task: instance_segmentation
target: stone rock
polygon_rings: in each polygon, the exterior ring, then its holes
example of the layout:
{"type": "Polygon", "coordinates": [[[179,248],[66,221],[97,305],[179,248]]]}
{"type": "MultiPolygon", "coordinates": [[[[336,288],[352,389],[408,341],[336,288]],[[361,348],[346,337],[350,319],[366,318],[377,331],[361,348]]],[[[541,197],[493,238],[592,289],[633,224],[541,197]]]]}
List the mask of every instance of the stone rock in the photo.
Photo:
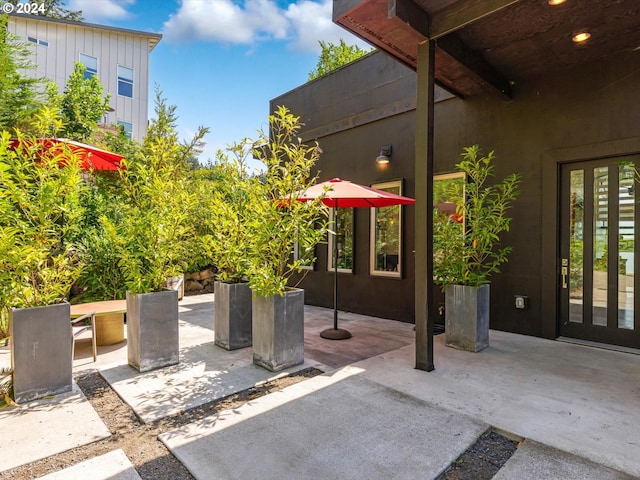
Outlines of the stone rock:
{"type": "Polygon", "coordinates": [[[194,291],[198,291],[203,289],[203,285],[199,281],[191,279],[187,279],[189,280],[185,280],[185,291],[191,292],[194,291]]]}

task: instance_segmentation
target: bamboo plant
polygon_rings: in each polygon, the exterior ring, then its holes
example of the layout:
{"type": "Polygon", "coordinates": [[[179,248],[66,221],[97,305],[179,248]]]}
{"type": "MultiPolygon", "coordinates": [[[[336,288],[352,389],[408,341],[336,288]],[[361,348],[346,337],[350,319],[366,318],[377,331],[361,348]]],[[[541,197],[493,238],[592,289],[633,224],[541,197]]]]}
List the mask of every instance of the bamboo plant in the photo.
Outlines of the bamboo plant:
{"type": "Polygon", "coordinates": [[[507,261],[512,246],[501,246],[501,234],[510,230],[511,218],[506,214],[519,194],[518,185],[521,181],[521,175],[517,173],[510,174],[498,183],[491,183],[491,179],[494,175],[494,150],[483,156],[478,144],[464,148],[461,162],[456,165],[457,170],[464,173],[467,179],[463,199],[458,201],[455,218],[445,216],[434,210],[434,282],[444,288],[447,285],[459,285],[478,286],[489,283],[490,276],[500,272],[501,265],[507,261]]]}

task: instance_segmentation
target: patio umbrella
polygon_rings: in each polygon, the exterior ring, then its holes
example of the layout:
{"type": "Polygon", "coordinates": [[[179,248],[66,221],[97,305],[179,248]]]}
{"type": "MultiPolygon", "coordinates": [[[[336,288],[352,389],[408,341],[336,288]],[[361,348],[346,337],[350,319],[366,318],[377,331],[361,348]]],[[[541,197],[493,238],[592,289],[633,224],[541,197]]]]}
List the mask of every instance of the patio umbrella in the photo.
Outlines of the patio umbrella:
{"type": "MultiPolygon", "coordinates": [[[[124,165],[120,165],[124,157],[120,155],[104,150],[94,146],[71,140],[62,138],[40,138],[35,141],[44,149],[54,154],[64,153],[66,148],[73,153],[79,155],[81,162],[81,168],[85,170],[114,170],[124,169],[124,165]]],[[[12,145],[15,149],[19,143],[19,139],[12,139],[12,145]]],[[[22,141],[28,142],[29,138],[22,141]]]]}
{"type": "MultiPolygon", "coordinates": [[[[321,197],[324,204],[331,208],[378,208],[389,206],[415,203],[414,199],[343,180],[335,178],[328,181],[317,184],[307,189],[303,194],[297,198],[301,201],[309,201],[321,197]]],[[[347,339],[351,337],[351,333],[344,329],[338,329],[338,321],[337,300],[338,296],[337,281],[337,242],[334,241],[333,249],[334,269],[334,323],[333,328],[323,330],[320,335],[324,338],[334,340],[347,339]]]]}

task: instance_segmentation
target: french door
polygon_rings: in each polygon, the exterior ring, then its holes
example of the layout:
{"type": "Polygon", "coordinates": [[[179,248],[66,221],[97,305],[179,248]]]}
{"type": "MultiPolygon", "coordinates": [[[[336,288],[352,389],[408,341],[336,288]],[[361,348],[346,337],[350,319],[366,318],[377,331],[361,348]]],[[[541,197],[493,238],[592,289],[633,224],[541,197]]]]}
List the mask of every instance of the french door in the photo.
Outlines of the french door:
{"type": "Polygon", "coordinates": [[[635,161],[640,167],[640,158],[636,156],[564,164],[561,171],[560,278],[560,335],[580,339],[640,349],[640,316],[636,314],[640,308],[640,295],[635,295],[638,290],[635,272],[640,268],[639,243],[635,237],[635,228],[640,217],[637,190],[640,185],[636,182],[635,161]]]}

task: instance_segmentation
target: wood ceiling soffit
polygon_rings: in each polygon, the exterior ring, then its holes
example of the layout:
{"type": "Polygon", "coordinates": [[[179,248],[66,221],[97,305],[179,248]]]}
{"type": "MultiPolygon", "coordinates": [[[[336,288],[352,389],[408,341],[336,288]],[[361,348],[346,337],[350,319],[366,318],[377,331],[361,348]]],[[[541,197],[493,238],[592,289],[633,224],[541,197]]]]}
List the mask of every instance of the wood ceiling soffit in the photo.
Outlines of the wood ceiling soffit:
{"type": "Polygon", "coordinates": [[[398,17],[388,18],[388,0],[364,0],[348,11],[343,4],[338,8],[334,7],[334,21],[355,34],[368,41],[377,47],[389,53],[406,65],[415,70],[417,66],[417,47],[419,42],[424,41],[426,37],[410,27],[398,17]],[[336,14],[336,10],[343,13],[336,14]]]}
{"type": "Polygon", "coordinates": [[[521,0],[461,0],[453,4],[440,10],[432,15],[429,38],[436,39],[455,31],[475,21],[492,14],[506,7],[519,2],[521,0]]]}
{"type": "MultiPolygon", "coordinates": [[[[436,38],[519,1],[520,0],[462,0],[442,9],[434,14],[431,19],[426,11],[412,0],[367,0],[361,1],[348,0],[334,3],[334,21],[395,57],[407,66],[415,70],[417,66],[417,45],[426,40],[430,30],[432,38],[436,38]]],[[[440,38],[439,53],[436,53],[436,81],[445,88],[463,97],[469,96],[487,90],[490,86],[507,98],[511,98],[511,88],[509,82],[478,53],[466,47],[459,38],[440,38]]]]}
{"type": "Polygon", "coordinates": [[[594,62],[620,51],[631,51],[640,46],[638,34],[640,26],[640,3],[636,0],[619,0],[614,3],[606,0],[576,0],[562,5],[559,9],[541,8],[535,3],[523,2],[503,11],[498,15],[467,26],[456,33],[463,42],[473,45],[494,66],[514,81],[566,68],[571,65],[594,62]],[[575,45],[570,42],[568,35],[587,27],[593,37],[584,45],[575,45]]]}
{"type": "MultiPolygon", "coordinates": [[[[438,49],[445,52],[462,66],[475,75],[481,82],[490,86],[508,99],[512,99],[512,90],[509,81],[489,63],[485,59],[482,55],[472,50],[458,38],[456,34],[450,34],[437,40],[438,49]]],[[[438,56],[436,52],[436,61],[438,56]]]]}
{"type": "Polygon", "coordinates": [[[471,70],[452,57],[445,51],[436,46],[435,63],[435,78],[436,82],[459,97],[464,98],[473,96],[490,90],[495,91],[492,86],[489,89],[489,84],[471,70]]]}

